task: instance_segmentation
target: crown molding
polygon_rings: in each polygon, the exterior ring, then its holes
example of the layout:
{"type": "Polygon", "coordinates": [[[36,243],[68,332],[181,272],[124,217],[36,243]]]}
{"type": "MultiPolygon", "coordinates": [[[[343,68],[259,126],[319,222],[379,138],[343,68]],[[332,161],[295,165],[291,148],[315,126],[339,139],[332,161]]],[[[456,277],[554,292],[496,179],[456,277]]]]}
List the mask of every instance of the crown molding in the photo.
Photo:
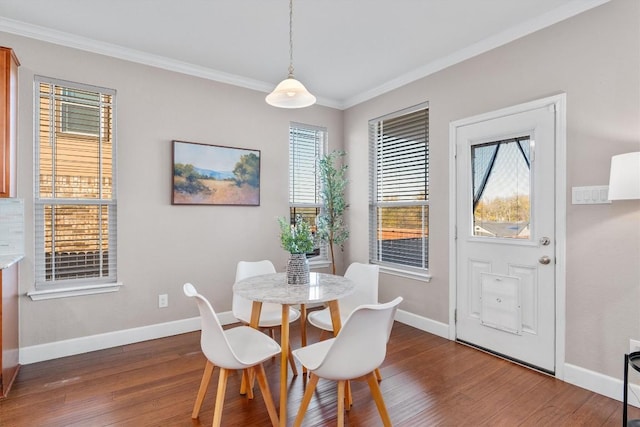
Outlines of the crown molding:
{"type": "MultiPolygon", "coordinates": [[[[269,94],[276,84],[247,78],[181,61],[83,37],[11,19],[0,17],[0,31],[116,58],[128,61],[249,89],[269,94]]],[[[376,87],[349,98],[340,100],[317,97],[317,104],[337,109],[344,110],[437,72],[451,66],[506,44],[517,39],[606,3],[611,0],[573,0],[573,1],[542,15],[457,51],[450,55],[438,59],[376,87]]]]}
{"type": "MultiPolygon", "coordinates": [[[[266,93],[270,93],[276,85],[271,83],[255,80],[173,59],[91,39],[11,19],[0,17],[0,31],[59,45],[158,68],[179,73],[266,93]]],[[[319,97],[316,103],[334,108],[340,108],[341,103],[330,99],[319,97]]]]}
{"type": "Polygon", "coordinates": [[[575,0],[547,13],[501,32],[457,51],[447,56],[440,58],[410,72],[404,74],[377,87],[345,100],[341,109],[346,109],[408,84],[466,60],[501,46],[542,29],[609,2],[611,0],[575,0]]]}

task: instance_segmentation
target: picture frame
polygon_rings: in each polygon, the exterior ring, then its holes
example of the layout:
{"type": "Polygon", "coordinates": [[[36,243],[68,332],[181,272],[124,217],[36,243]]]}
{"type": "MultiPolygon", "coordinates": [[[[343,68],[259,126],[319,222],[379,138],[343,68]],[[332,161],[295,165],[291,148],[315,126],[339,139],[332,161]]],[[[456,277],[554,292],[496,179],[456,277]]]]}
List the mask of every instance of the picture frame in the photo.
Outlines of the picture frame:
{"type": "Polygon", "coordinates": [[[172,140],[172,164],[173,168],[172,191],[172,205],[225,205],[260,206],[260,150],[249,149],[172,140]]]}

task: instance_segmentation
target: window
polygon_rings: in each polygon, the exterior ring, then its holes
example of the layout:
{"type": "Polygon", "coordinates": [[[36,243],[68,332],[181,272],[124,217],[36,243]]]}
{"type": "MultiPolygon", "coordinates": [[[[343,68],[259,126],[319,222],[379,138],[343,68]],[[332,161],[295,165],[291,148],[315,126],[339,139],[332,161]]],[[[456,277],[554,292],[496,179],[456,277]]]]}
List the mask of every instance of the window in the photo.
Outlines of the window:
{"type": "Polygon", "coordinates": [[[36,76],[35,83],[36,88],[35,183],[35,278],[36,290],[64,288],[116,283],[116,212],[114,116],[115,91],[111,90],[36,76]]]}
{"type": "Polygon", "coordinates": [[[98,136],[100,132],[99,107],[99,101],[100,94],[92,92],[75,90],[67,88],[61,88],[60,109],[60,118],[61,132],[98,136]]]}
{"type": "Polygon", "coordinates": [[[370,159],[370,261],[390,268],[389,269],[424,275],[428,268],[428,227],[429,205],[428,170],[429,149],[428,138],[429,111],[427,105],[423,105],[369,121],[370,159]]]}
{"type": "MultiPolygon", "coordinates": [[[[318,127],[296,123],[291,123],[289,133],[289,196],[290,216],[291,222],[295,220],[296,215],[300,215],[311,224],[315,233],[316,218],[320,212],[321,202],[319,191],[320,187],[320,180],[318,170],[318,160],[326,153],[327,139],[327,132],[325,128],[318,127]]],[[[307,257],[315,257],[315,260],[327,260],[326,251],[323,244],[318,244],[313,253],[307,257]]]]}

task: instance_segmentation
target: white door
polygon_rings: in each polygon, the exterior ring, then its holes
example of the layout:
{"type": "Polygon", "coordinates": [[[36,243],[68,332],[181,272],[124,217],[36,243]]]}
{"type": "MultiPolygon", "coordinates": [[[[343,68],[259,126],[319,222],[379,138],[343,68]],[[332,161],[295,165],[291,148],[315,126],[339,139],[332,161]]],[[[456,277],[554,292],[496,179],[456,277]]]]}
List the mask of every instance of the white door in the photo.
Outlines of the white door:
{"type": "Polygon", "coordinates": [[[455,144],[456,190],[456,339],[551,373],[555,372],[555,247],[555,104],[551,101],[548,105],[530,104],[452,123],[455,144]]]}

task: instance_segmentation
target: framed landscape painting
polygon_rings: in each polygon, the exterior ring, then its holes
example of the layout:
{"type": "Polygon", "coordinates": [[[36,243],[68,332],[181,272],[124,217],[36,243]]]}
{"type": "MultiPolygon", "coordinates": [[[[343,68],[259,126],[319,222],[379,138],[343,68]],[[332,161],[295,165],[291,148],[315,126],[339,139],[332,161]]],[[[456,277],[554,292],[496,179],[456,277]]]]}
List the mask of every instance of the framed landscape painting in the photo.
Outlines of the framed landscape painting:
{"type": "Polygon", "coordinates": [[[177,205],[233,205],[260,206],[260,150],[255,150],[179,141],[173,140],[173,171],[172,204],[177,205]]]}

